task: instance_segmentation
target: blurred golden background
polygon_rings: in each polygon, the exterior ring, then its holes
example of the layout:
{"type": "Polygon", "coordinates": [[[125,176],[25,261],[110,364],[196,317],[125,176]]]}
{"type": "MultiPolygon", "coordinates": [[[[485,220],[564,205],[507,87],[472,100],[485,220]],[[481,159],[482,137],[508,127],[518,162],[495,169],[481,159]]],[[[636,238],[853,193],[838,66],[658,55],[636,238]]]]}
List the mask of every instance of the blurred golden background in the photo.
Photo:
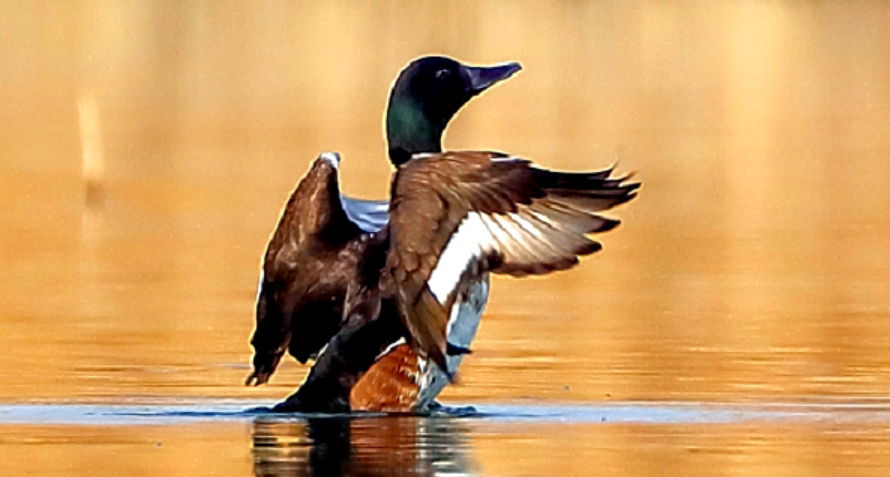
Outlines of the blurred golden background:
{"type": "Polygon", "coordinates": [[[631,399],[751,400],[763,397],[886,396],[890,388],[890,192],[890,5],[884,2],[481,2],[419,3],[289,2],[6,2],[0,24],[0,193],[4,206],[0,238],[0,343],[6,351],[0,371],[0,399],[65,398],[91,399],[127,395],[189,395],[281,398],[300,382],[304,368],[290,364],[265,389],[243,389],[259,259],[286,196],[319,151],[336,150],[344,154],[343,189],[356,196],[386,197],[389,177],[381,123],[389,86],[402,66],[417,56],[439,52],[477,65],[517,59],[524,72],[473,101],[457,116],[446,137],[446,147],[500,149],[558,169],[596,169],[617,162],[620,171],[636,171],[644,186],[639,199],[616,213],[625,226],[604,238],[605,250],[573,271],[537,280],[498,280],[473,355],[449,396],[464,401],[528,397],[572,400],[631,399]],[[87,202],[85,178],[102,184],[96,202],[87,202]]]}
{"type": "MultiPolygon", "coordinates": [[[[474,100],[454,120],[445,140],[447,148],[501,149],[556,169],[598,169],[617,162],[619,171],[636,171],[644,186],[638,199],[615,213],[625,224],[603,238],[605,250],[570,272],[535,280],[498,279],[473,352],[461,370],[461,384],[445,390],[444,402],[619,402],[630,401],[887,403],[890,382],[890,3],[881,1],[707,1],[201,2],[91,0],[87,1],[3,1],[0,19],[0,331],[0,402],[117,401],[127,398],[283,398],[299,384],[306,369],[289,360],[266,388],[245,388],[259,259],[286,197],[320,151],[341,152],[344,191],[362,197],[385,198],[391,170],[385,156],[382,121],[389,86],[402,67],[421,54],[445,54],[473,64],[522,61],[522,73],[474,100]]],[[[887,429],[863,427],[855,436],[815,427],[712,427],[556,426],[474,433],[476,456],[486,471],[506,474],[623,475],[627,470],[706,475],[725,467],[726,475],[861,474],[890,465],[875,448],[887,429]],[[598,461],[574,460],[587,451],[598,461]]],[[[134,475],[149,468],[193,474],[249,473],[246,428],[216,424],[172,429],[8,428],[3,462],[21,471],[40,459],[51,474],[134,475]],[[68,446],[74,441],[116,452],[114,461],[68,446]],[[146,454],[152,441],[167,438],[166,453],[146,454]]]]}

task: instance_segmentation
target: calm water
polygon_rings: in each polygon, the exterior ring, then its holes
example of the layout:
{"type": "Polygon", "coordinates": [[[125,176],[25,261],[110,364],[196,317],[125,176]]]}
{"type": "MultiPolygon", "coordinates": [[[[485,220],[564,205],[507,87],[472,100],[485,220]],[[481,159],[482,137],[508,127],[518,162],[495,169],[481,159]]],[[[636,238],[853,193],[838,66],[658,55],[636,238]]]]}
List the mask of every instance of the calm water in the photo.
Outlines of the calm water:
{"type": "Polygon", "coordinates": [[[890,455],[890,175],[890,4],[883,2],[458,2],[430,4],[127,2],[4,3],[0,24],[0,340],[0,460],[8,474],[43,475],[560,475],[886,475],[890,455]],[[390,82],[409,59],[434,51],[478,63],[519,60],[524,72],[469,104],[447,133],[447,147],[501,149],[558,169],[597,169],[618,162],[619,171],[636,171],[644,186],[639,199],[613,213],[625,224],[602,239],[605,249],[572,271],[539,280],[498,279],[473,353],[441,400],[451,405],[477,407],[474,414],[422,418],[290,419],[243,414],[245,408],[279,401],[300,383],[306,369],[288,361],[265,388],[245,388],[259,258],[287,195],[319,151],[341,151],[343,189],[361,197],[385,197],[389,180],[380,123],[390,82]],[[88,201],[86,179],[102,184],[88,201]]]}

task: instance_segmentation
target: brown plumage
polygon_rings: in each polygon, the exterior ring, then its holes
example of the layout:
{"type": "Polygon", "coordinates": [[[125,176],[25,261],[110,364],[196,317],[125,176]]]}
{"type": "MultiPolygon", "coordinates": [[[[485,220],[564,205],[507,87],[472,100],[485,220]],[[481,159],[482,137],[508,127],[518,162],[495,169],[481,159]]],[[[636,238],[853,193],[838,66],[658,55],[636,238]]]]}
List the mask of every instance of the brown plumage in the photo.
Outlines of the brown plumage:
{"type": "Polygon", "coordinates": [[[247,384],[261,384],[268,379],[286,350],[303,362],[324,347],[303,386],[274,410],[278,411],[413,410],[425,408],[438,391],[425,392],[423,386],[431,386],[436,367],[450,379],[458,363],[449,368],[447,356],[467,352],[480,316],[487,292],[461,314],[452,312],[459,303],[472,302],[470,290],[484,280],[489,272],[518,276],[547,273],[575,266],[579,257],[599,250],[601,245],[586,236],[614,228],[619,222],[596,214],[632,199],[639,185],[610,177],[611,170],[588,173],[561,173],[535,167],[528,161],[487,152],[453,152],[416,155],[394,174],[388,226],[377,232],[364,232],[351,221],[342,206],[337,183],[337,156],[321,155],[289,201],[267,251],[258,302],[257,326],[252,342],[255,348],[254,369],[247,384]],[[408,346],[389,346],[401,337],[408,339],[408,346]],[[437,366],[421,362],[427,358],[437,366]]]}
{"type": "Polygon", "coordinates": [[[268,381],[287,350],[302,363],[314,356],[340,328],[343,320],[343,304],[350,284],[359,283],[365,260],[370,256],[366,251],[374,245],[348,217],[341,204],[336,167],[336,155],[320,155],[289,199],[264,255],[263,271],[258,292],[256,326],[251,342],[254,348],[253,371],[246,380],[246,384],[260,385],[268,381]]]}
{"type": "Polygon", "coordinates": [[[565,173],[536,168],[528,161],[488,152],[449,152],[417,155],[399,168],[393,182],[389,229],[390,245],[380,283],[385,295],[392,298],[402,320],[409,332],[411,345],[420,356],[431,359],[444,370],[448,347],[446,332],[454,299],[465,285],[486,272],[523,276],[567,269],[575,265],[579,257],[599,250],[601,245],[586,236],[614,228],[620,222],[595,214],[632,199],[640,184],[626,182],[627,178],[610,178],[611,170],[588,173],[565,173]],[[439,269],[448,277],[432,284],[439,269]],[[455,248],[449,253],[451,242],[455,248]]]}

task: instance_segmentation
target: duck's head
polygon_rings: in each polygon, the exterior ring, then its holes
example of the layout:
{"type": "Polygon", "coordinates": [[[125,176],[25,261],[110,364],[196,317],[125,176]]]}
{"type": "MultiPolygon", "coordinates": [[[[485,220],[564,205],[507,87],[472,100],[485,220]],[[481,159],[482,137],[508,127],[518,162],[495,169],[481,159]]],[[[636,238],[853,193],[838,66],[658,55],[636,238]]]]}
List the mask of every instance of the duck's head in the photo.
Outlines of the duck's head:
{"type": "Polygon", "coordinates": [[[400,73],[391,90],[386,119],[386,129],[390,160],[397,166],[405,162],[415,153],[430,152],[441,152],[441,139],[448,122],[461,107],[472,98],[497,83],[508,78],[521,69],[520,63],[511,62],[487,67],[468,66],[446,57],[430,56],[414,60],[400,73]]]}

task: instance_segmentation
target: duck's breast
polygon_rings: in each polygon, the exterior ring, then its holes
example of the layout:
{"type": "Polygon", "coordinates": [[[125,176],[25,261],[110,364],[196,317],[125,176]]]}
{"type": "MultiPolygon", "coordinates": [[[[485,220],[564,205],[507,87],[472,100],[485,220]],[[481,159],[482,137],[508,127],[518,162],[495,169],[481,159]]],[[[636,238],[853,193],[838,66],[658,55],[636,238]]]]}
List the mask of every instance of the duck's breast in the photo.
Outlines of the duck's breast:
{"type": "MultiPolygon", "coordinates": [[[[421,358],[405,343],[402,338],[388,347],[351,390],[350,403],[353,411],[393,412],[422,412],[428,410],[448,382],[447,376],[431,361],[421,358]]],[[[489,281],[487,274],[471,286],[467,295],[456,301],[451,311],[447,332],[448,342],[458,347],[470,349],[488,299],[489,281]]],[[[462,361],[462,355],[452,355],[447,357],[448,372],[455,375],[462,361]]]]}

